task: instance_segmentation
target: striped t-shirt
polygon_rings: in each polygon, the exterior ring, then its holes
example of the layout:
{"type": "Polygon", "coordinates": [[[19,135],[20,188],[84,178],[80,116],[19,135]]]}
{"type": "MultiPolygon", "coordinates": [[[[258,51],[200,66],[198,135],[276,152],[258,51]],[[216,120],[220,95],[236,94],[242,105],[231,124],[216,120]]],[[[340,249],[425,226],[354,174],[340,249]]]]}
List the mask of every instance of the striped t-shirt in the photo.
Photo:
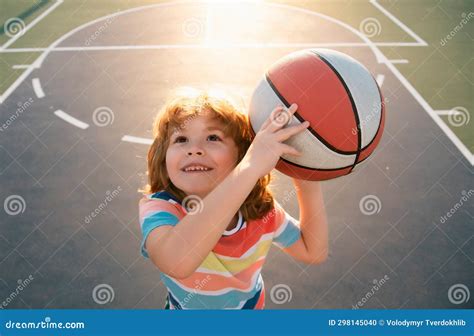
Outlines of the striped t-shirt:
{"type": "MultiPolygon", "coordinates": [[[[300,237],[299,222],[291,216],[275,201],[275,207],[265,215],[262,219],[245,222],[240,211],[238,224],[234,229],[224,232],[221,238],[196,271],[190,276],[184,279],[176,279],[160,271],[160,276],[168,291],[168,299],[171,309],[263,309],[265,302],[265,291],[261,271],[272,242],[280,248],[288,247],[297,241],[300,237]]],[[[145,241],[152,230],[163,225],[175,226],[186,214],[186,210],[175,196],[165,191],[161,191],[156,193],[147,195],[140,201],[139,207],[142,236],[141,253],[145,258],[149,258],[145,245],[145,241]]]]}

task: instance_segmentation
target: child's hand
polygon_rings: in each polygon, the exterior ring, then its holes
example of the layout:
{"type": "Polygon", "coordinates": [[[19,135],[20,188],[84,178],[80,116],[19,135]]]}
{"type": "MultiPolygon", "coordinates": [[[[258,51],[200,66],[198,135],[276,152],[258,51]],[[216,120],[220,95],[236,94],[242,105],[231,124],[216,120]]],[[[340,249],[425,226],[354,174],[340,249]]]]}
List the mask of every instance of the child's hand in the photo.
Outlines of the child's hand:
{"type": "Polygon", "coordinates": [[[285,154],[298,156],[302,154],[294,148],[281,142],[286,140],[292,136],[301,132],[309,126],[309,122],[306,121],[299,125],[284,128],[291,120],[297,109],[297,105],[293,103],[287,111],[281,106],[276,107],[272,112],[270,116],[263,124],[261,128],[256,135],[243,160],[247,164],[258,173],[258,177],[262,177],[269,173],[276,165],[280,157],[285,154]]]}

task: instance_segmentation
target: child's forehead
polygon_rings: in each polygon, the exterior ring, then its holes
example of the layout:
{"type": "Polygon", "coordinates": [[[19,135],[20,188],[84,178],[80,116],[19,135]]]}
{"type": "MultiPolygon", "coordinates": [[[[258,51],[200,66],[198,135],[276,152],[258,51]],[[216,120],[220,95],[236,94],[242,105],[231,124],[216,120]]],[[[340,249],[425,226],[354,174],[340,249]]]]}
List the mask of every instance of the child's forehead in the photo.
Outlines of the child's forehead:
{"type": "Polygon", "coordinates": [[[186,129],[193,128],[193,129],[198,128],[206,130],[216,129],[219,130],[224,130],[224,123],[219,120],[214,116],[213,116],[208,113],[206,114],[198,114],[190,116],[179,122],[176,128],[176,131],[185,131],[186,129]]]}

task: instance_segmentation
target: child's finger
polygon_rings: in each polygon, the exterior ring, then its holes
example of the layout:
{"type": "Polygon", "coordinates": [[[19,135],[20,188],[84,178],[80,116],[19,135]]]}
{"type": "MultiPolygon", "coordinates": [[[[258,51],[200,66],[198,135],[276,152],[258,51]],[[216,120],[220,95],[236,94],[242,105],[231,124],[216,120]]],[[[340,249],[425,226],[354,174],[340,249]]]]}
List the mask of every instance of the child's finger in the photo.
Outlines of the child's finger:
{"type": "Polygon", "coordinates": [[[304,121],[303,123],[282,129],[276,132],[278,141],[284,141],[291,137],[292,136],[297,134],[308,128],[310,124],[309,121],[304,121]]]}
{"type": "Polygon", "coordinates": [[[295,148],[289,145],[285,144],[281,144],[282,148],[282,155],[285,154],[296,156],[301,156],[302,154],[303,153],[299,151],[295,148]]]}
{"type": "Polygon", "coordinates": [[[280,110],[275,109],[272,113],[269,118],[270,119],[270,123],[267,127],[268,131],[274,132],[284,127],[290,122],[293,117],[293,116],[297,109],[297,105],[296,104],[292,104],[288,109],[284,108],[280,110]]]}
{"type": "Polygon", "coordinates": [[[298,107],[299,106],[295,103],[291,104],[288,110],[289,110],[289,111],[292,115],[297,111],[298,107]]]}
{"type": "Polygon", "coordinates": [[[281,105],[277,105],[272,111],[269,117],[265,120],[260,129],[261,130],[262,130],[266,129],[271,122],[274,114],[279,112],[283,110],[285,108],[281,105]]]}

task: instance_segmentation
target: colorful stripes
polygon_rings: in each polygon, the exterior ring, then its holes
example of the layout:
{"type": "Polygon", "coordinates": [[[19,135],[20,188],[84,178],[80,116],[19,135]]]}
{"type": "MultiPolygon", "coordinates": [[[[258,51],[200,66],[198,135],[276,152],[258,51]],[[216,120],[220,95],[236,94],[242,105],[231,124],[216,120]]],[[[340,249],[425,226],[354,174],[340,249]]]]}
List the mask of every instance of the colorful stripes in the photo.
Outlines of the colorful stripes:
{"type": "MultiPolygon", "coordinates": [[[[224,234],[196,271],[186,279],[177,279],[160,272],[161,279],[167,288],[169,293],[168,300],[170,309],[263,309],[265,302],[264,284],[261,271],[273,241],[278,247],[287,247],[299,239],[300,234],[298,221],[285,212],[279,204],[275,201],[275,208],[260,220],[252,220],[242,225],[238,231],[230,234],[224,234]]],[[[141,253],[145,258],[149,258],[145,245],[146,239],[152,230],[164,225],[176,226],[186,214],[185,210],[173,195],[165,191],[145,196],[139,203],[140,223],[143,237],[141,247],[141,253]]]]}

